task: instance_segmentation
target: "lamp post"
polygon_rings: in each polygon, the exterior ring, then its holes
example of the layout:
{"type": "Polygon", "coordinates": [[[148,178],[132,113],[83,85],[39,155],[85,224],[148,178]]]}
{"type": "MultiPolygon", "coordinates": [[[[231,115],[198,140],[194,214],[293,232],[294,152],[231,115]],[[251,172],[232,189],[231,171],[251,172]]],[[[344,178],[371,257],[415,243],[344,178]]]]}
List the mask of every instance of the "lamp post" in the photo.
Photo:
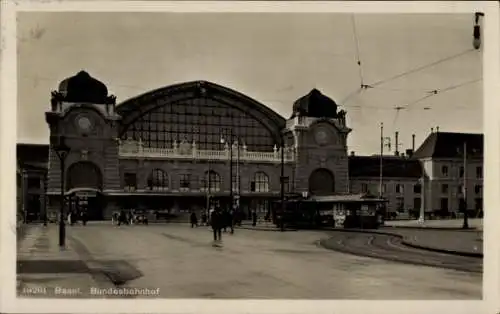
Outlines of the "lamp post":
{"type": "Polygon", "coordinates": [[[284,172],[284,137],[282,133],[281,136],[281,156],[280,160],[281,164],[280,179],[280,191],[281,209],[280,230],[284,232],[284,224],[285,204],[285,198],[284,183],[285,179],[284,172]]]}
{"type": "Polygon", "coordinates": [[[422,170],[422,178],[418,181],[420,181],[421,191],[421,200],[419,217],[418,221],[421,225],[422,224],[425,222],[425,206],[426,202],[425,189],[426,188],[425,181],[425,173],[423,168],[422,170]]]}
{"type": "Polygon", "coordinates": [[[65,189],[64,185],[65,181],[65,162],[66,158],[70,151],[70,148],[66,145],[64,135],[58,136],[51,136],[52,147],[56,153],[59,159],[60,163],[60,177],[61,181],[60,194],[60,208],[59,231],[59,245],[62,249],[65,245],[65,230],[64,205],[65,207],[64,198],[64,193],[65,189]]]}
{"type": "Polygon", "coordinates": [[[463,167],[464,171],[463,172],[463,192],[462,190],[463,195],[464,213],[463,220],[463,224],[462,228],[464,229],[468,229],[469,228],[468,219],[467,196],[467,144],[468,143],[464,142],[463,147],[463,167]]]}
{"type": "Polygon", "coordinates": [[[44,227],[46,227],[48,223],[47,210],[47,182],[48,184],[47,176],[47,172],[45,172],[44,175],[44,208],[43,219],[43,223],[44,227]]]}
{"type": "MultiPolygon", "coordinates": [[[[237,147],[238,151],[237,161],[239,165],[239,138],[238,136],[234,136],[232,129],[233,128],[229,128],[227,129],[223,129],[223,134],[221,138],[221,142],[222,144],[227,143],[229,148],[230,161],[229,165],[230,195],[230,199],[231,205],[230,209],[233,208],[234,204],[233,185],[233,138],[237,138],[236,139],[238,143],[237,147]]],[[[239,190],[239,185],[238,187],[238,192],[239,190]]],[[[238,171],[239,173],[239,168],[238,171]]]]}

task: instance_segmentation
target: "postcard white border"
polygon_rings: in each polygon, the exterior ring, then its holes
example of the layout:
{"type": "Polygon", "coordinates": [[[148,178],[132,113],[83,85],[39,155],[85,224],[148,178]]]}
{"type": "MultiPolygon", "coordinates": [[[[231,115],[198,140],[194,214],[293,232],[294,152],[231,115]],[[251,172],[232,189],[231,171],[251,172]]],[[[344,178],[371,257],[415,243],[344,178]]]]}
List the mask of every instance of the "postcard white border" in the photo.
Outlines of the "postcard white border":
{"type": "Polygon", "coordinates": [[[0,148],[0,189],[1,257],[0,261],[1,281],[1,312],[14,313],[26,312],[47,313],[171,313],[345,313],[498,313],[500,296],[498,287],[500,279],[498,268],[499,261],[498,228],[500,217],[498,209],[500,185],[499,159],[500,143],[499,113],[498,105],[500,81],[499,53],[499,10],[497,1],[445,1],[425,2],[415,1],[403,2],[356,1],[336,2],[311,1],[281,2],[184,1],[172,2],[150,1],[55,1],[1,0],[1,31],[0,148]],[[16,299],[15,275],[16,238],[13,229],[15,225],[15,160],[17,114],[16,15],[17,11],[58,11],[117,12],[262,12],[304,13],[309,12],[402,13],[471,13],[481,11],[485,13],[484,24],[484,87],[485,179],[484,198],[485,210],[484,227],[484,252],[483,301],[335,301],[275,300],[271,301],[251,300],[240,301],[234,300],[59,300],[16,299]]]}

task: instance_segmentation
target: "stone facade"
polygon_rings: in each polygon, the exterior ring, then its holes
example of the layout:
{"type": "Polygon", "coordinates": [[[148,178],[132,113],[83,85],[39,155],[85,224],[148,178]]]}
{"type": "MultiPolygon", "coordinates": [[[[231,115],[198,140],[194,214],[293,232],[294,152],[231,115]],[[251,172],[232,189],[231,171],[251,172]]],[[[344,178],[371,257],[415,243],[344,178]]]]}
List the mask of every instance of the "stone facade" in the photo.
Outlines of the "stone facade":
{"type": "MultiPolygon", "coordinates": [[[[241,94],[208,82],[183,84],[154,91],[116,106],[114,96],[100,95],[102,88],[99,84],[81,84],[87,86],[99,85],[99,91],[92,91],[93,99],[102,99],[101,103],[78,102],[73,98],[67,100],[68,90],[53,92],[51,111],[46,113],[46,119],[50,129],[52,140],[49,151],[48,181],[49,211],[56,212],[59,208],[61,181],[61,165],[54,148],[58,138],[64,134],[65,143],[70,150],[64,164],[66,191],[69,198],[76,188],[93,189],[107,199],[103,206],[104,217],[109,217],[111,212],[120,208],[120,198],[134,196],[144,199],[155,194],[149,185],[152,170],[159,169],[166,173],[161,195],[172,198],[193,196],[193,203],[200,204],[196,198],[204,197],[206,192],[203,181],[208,170],[217,173],[220,179],[219,197],[226,198],[230,195],[230,165],[228,147],[201,149],[205,142],[197,144],[192,130],[186,130],[183,136],[189,141],[180,143],[175,141],[166,148],[152,145],[153,134],[155,140],[167,133],[160,133],[159,129],[171,126],[157,123],[148,135],[141,131],[130,132],[147,113],[154,118],[159,106],[164,108],[181,100],[191,104],[186,110],[202,111],[204,106],[218,106],[232,116],[235,109],[244,112],[250,119],[243,116],[232,118],[252,125],[259,122],[265,133],[254,128],[244,134],[249,146],[233,146],[232,173],[241,184],[233,183],[233,196],[238,195],[247,206],[251,206],[254,198],[265,200],[268,208],[273,200],[279,199],[281,186],[281,145],[285,149],[283,167],[286,184],[285,193],[348,193],[347,135],[351,130],[345,125],[345,115],[336,115],[336,104],[329,100],[335,108],[329,111],[329,116],[295,116],[286,121],[268,108],[241,94]],[[311,186],[311,179],[319,169],[324,178],[332,178],[330,191],[321,191],[322,185],[311,186]],[[131,136],[140,146],[139,151],[124,153],[124,147],[131,142],[131,136]],[[193,158],[181,158],[179,145],[184,145],[193,151],[193,158]],[[180,185],[188,173],[191,181],[188,187],[180,185]],[[234,152],[234,147],[245,150],[241,158],[234,152]],[[275,146],[266,151],[262,150],[263,145],[271,145],[275,146]],[[262,144],[250,136],[260,136],[262,144]],[[132,190],[127,180],[134,182],[132,190]],[[147,148],[141,148],[147,140],[147,148]],[[264,186],[256,189],[255,184],[264,186]],[[211,156],[228,156],[220,158],[211,156]],[[260,179],[255,177],[260,173],[260,179]],[[136,134],[141,136],[138,140],[136,134]]],[[[245,132],[246,125],[236,122],[235,132],[245,132]]],[[[198,114],[200,128],[215,128],[218,126],[203,125],[203,116],[198,114]]],[[[205,123],[211,123],[208,115],[205,123]]],[[[328,101],[326,96],[319,97],[328,101]]],[[[184,202],[182,206],[191,206],[184,202]]]]}

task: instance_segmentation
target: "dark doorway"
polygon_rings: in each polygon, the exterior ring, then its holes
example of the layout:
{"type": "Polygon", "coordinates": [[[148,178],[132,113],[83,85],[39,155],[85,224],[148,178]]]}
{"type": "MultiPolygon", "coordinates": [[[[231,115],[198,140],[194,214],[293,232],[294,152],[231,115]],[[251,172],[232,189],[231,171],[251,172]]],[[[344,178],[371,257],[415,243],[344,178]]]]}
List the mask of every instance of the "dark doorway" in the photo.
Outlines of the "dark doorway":
{"type": "Polygon", "coordinates": [[[333,173],[327,169],[321,168],[313,171],[309,178],[309,193],[316,195],[329,195],[335,192],[335,182],[333,173]]]}
{"type": "Polygon", "coordinates": [[[87,161],[81,161],[73,164],[68,168],[67,173],[66,179],[67,183],[66,190],[70,190],[76,188],[87,188],[99,190],[102,190],[102,177],[101,172],[98,166],[91,162],[87,161]]]}

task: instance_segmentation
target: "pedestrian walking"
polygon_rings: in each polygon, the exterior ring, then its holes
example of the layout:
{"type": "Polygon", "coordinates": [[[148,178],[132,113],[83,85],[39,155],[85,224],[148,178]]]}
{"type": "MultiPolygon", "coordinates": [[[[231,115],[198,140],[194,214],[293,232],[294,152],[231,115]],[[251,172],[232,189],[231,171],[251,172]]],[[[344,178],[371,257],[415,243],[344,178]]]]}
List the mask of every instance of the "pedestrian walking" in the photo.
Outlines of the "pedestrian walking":
{"type": "Polygon", "coordinates": [[[81,213],[81,219],[84,226],[87,224],[88,218],[88,214],[86,210],[83,210],[81,213]]]}
{"type": "Polygon", "coordinates": [[[118,226],[120,226],[122,224],[128,224],[128,220],[127,217],[128,219],[126,212],[123,210],[121,210],[118,221],[118,226]]]}
{"type": "Polygon", "coordinates": [[[212,212],[210,219],[210,221],[213,232],[214,245],[218,245],[216,243],[221,241],[222,228],[223,220],[222,212],[218,209],[217,209],[212,212]]]}
{"type": "Polygon", "coordinates": [[[222,210],[222,224],[224,232],[225,233],[227,232],[227,228],[229,225],[229,217],[228,219],[229,214],[228,214],[229,212],[226,208],[223,212],[222,210]]]}
{"type": "Polygon", "coordinates": [[[234,234],[235,215],[235,211],[234,210],[230,210],[228,214],[228,220],[230,228],[230,233],[233,234],[234,234]]]}
{"type": "Polygon", "coordinates": [[[257,214],[255,210],[252,213],[252,226],[254,226],[255,227],[257,223],[257,214]]]}
{"type": "Polygon", "coordinates": [[[191,228],[198,227],[198,220],[195,212],[193,211],[191,214],[190,218],[191,228]]]}
{"type": "Polygon", "coordinates": [[[202,213],[201,217],[202,221],[202,225],[207,225],[207,212],[204,210],[202,213]]]}

